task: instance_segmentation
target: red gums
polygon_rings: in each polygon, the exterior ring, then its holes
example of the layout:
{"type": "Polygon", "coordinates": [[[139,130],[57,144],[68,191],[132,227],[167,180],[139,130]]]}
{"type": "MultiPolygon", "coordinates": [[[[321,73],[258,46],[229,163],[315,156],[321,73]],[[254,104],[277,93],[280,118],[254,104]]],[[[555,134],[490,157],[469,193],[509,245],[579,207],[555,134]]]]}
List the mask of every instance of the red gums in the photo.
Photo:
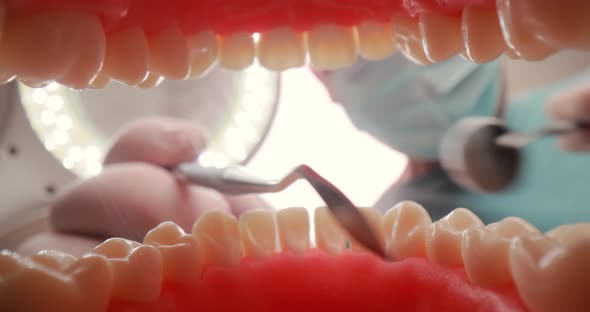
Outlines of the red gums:
{"type": "Polygon", "coordinates": [[[413,16],[425,12],[434,12],[453,15],[459,14],[466,5],[472,5],[495,8],[495,0],[5,0],[5,4],[9,12],[36,11],[56,9],[82,11],[96,14],[102,19],[106,31],[110,32],[134,26],[141,26],[149,35],[160,31],[164,28],[175,24],[181,27],[185,34],[191,35],[204,30],[213,30],[220,34],[242,31],[251,33],[262,32],[280,26],[289,26],[299,31],[305,31],[319,23],[331,23],[352,26],[367,20],[382,22],[389,21],[392,15],[401,14],[409,14],[413,16]]]}
{"type": "Polygon", "coordinates": [[[422,258],[408,259],[396,262],[385,262],[370,254],[346,252],[339,256],[331,256],[316,250],[312,250],[301,256],[281,252],[266,260],[243,259],[239,266],[232,268],[208,267],[199,281],[185,284],[164,283],[159,303],[136,303],[112,302],[108,311],[171,311],[254,311],[258,312],[291,311],[368,311],[372,312],[415,311],[462,312],[525,311],[513,286],[494,290],[474,286],[469,283],[462,268],[449,268],[433,264],[422,258]]]}

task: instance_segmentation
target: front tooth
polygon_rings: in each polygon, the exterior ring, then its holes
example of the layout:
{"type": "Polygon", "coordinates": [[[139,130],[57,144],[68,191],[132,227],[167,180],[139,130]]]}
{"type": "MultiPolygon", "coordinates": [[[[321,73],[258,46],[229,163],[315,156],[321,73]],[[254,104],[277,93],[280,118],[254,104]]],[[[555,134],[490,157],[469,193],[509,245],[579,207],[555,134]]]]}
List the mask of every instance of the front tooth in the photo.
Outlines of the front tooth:
{"type": "Polygon", "coordinates": [[[238,222],[235,217],[223,212],[215,210],[209,210],[202,214],[194,225],[192,230],[192,234],[197,240],[203,254],[203,265],[211,264],[222,266],[235,266],[239,264],[241,255],[240,236],[238,222]]]}
{"type": "Polygon", "coordinates": [[[461,30],[461,20],[457,18],[448,16],[441,15],[434,13],[422,13],[419,19],[419,25],[423,48],[428,59],[433,62],[441,62],[457,54],[462,51],[463,45],[461,30]]]}
{"type": "Polygon", "coordinates": [[[396,16],[393,18],[394,32],[395,32],[394,37],[398,47],[403,54],[409,59],[415,63],[423,65],[431,63],[424,52],[419,24],[419,19],[405,16],[396,16]]]}
{"type": "Polygon", "coordinates": [[[527,234],[538,232],[534,227],[525,221],[519,218],[510,217],[489,225],[485,228],[472,228],[467,230],[464,235],[461,247],[465,270],[468,277],[474,285],[489,286],[502,286],[511,282],[512,278],[509,266],[509,256],[508,256],[510,245],[514,238],[527,234]]]}
{"type": "Polygon", "coordinates": [[[139,88],[144,89],[148,89],[153,88],[158,86],[163,82],[164,78],[164,77],[154,73],[149,73],[146,79],[138,85],[139,88]]]}
{"type": "Polygon", "coordinates": [[[394,37],[393,27],[391,23],[379,23],[370,21],[361,23],[357,28],[359,44],[359,52],[362,57],[368,60],[373,60],[375,61],[382,60],[390,56],[395,52],[396,48],[394,37]]]}
{"type": "Polygon", "coordinates": [[[311,63],[315,68],[325,70],[337,69],[343,67],[353,64],[356,60],[358,54],[358,50],[356,34],[354,28],[335,25],[317,25],[308,33],[308,46],[311,63]]]}
{"type": "Polygon", "coordinates": [[[255,45],[251,34],[241,32],[221,37],[219,40],[219,63],[222,68],[237,71],[247,68],[253,63],[255,55],[255,45]]]}
{"type": "Polygon", "coordinates": [[[590,245],[587,239],[577,246],[566,247],[542,234],[533,234],[517,238],[512,245],[510,251],[510,267],[520,296],[531,311],[586,311],[590,303],[590,299],[586,285],[590,285],[590,270],[587,265],[590,261],[590,245]]]}
{"type": "Polygon", "coordinates": [[[218,44],[216,35],[212,32],[206,31],[190,37],[188,39],[188,45],[190,53],[191,63],[190,77],[197,78],[202,77],[211,70],[217,61],[218,49],[218,44]]]}
{"type": "Polygon", "coordinates": [[[97,60],[104,51],[104,35],[99,21],[94,17],[80,13],[66,12],[48,12],[42,13],[11,14],[5,19],[4,30],[0,47],[0,68],[7,72],[13,73],[20,79],[32,81],[48,81],[54,79],[71,83],[73,78],[84,78],[90,81],[98,71],[103,59],[97,60]],[[72,77],[77,73],[81,77],[72,77]]]}
{"type": "Polygon", "coordinates": [[[94,249],[93,253],[105,256],[113,270],[114,275],[113,296],[117,299],[140,301],[150,301],[159,298],[161,284],[162,282],[162,258],[157,249],[152,246],[143,245],[138,243],[118,238],[114,238],[106,241],[94,249]]]}
{"type": "Polygon", "coordinates": [[[422,257],[426,256],[426,237],[432,222],[428,212],[420,205],[414,202],[402,202],[395,206],[386,213],[384,219],[384,234],[386,241],[388,254],[391,259],[403,259],[413,257],[422,257]]]}
{"type": "Polygon", "coordinates": [[[304,40],[304,35],[295,31],[288,27],[281,27],[261,34],[258,44],[257,54],[260,64],[269,70],[278,71],[282,71],[291,68],[296,68],[305,65],[306,50],[304,40]]]}
{"type": "Polygon", "coordinates": [[[190,70],[190,66],[189,49],[187,43],[183,34],[179,28],[175,26],[171,26],[157,34],[149,39],[150,72],[158,74],[166,78],[174,80],[182,80],[188,77],[190,70]]]}
{"type": "Polygon", "coordinates": [[[244,256],[250,256],[256,258],[264,258],[269,257],[274,253],[276,242],[276,235],[274,217],[274,213],[270,211],[251,211],[241,214],[239,222],[239,226],[243,252],[244,256]]]}
{"type": "Polygon", "coordinates": [[[107,39],[107,46],[103,71],[107,75],[113,79],[129,85],[136,85],[145,80],[148,74],[149,58],[149,50],[148,41],[143,30],[137,27],[133,27],[116,33],[110,34],[107,39]]]}
{"type": "Polygon", "coordinates": [[[449,266],[459,265],[463,264],[461,252],[461,241],[463,233],[468,229],[473,228],[483,227],[483,223],[477,216],[467,209],[459,208],[454,210],[444,218],[434,223],[431,227],[427,237],[426,248],[426,252],[428,257],[432,262],[449,266]]]}
{"type": "MultiPolygon", "coordinates": [[[[385,247],[385,242],[383,220],[383,216],[380,211],[373,207],[366,208],[360,208],[359,210],[360,212],[366,220],[368,224],[375,233],[379,241],[380,246],[383,250],[385,247]]],[[[368,250],[364,247],[356,240],[351,238],[350,241],[350,249],[354,251],[365,251],[368,250]]]]}
{"type": "Polygon", "coordinates": [[[520,58],[530,61],[539,61],[545,59],[557,52],[557,49],[548,45],[539,39],[534,32],[535,25],[530,23],[531,21],[526,13],[518,10],[519,6],[514,6],[519,1],[505,0],[497,0],[497,8],[504,39],[509,48],[515,52],[520,58]],[[527,15],[527,19],[522,17],[527,15]]]}
{"type": "Polygon", "coordinates": [[[200,275],[202,270],[201,260],[201,256],[196,239],[191,235],[186,234],[179,226],[172,222],[165,222],[148,232],[144,239],[144,244],[150,245],[156,247],[159,251],[162,257],[163,267],[163,280],[183,282],[196,280],[200,275]]]}
{"type": "Polygon", "coordinates": [[[96,76],[90,85],[89,88],[94,89],[102,89],[106,87],[111,81],[110,77],[101,72],[96,76]]]}
{"type": "Polygon", "coordinates": [[[69,254],[58,251],[52,250],[45,250],[37,253],[28,257],[30,261],[40,264],[46,267],[51,268],[57,271],[62,271],[69,266],[74,263],[77,259],[73,256],[69,254]]]}
{"type": "Polygon", "coordinates": [[[340,225],[327,207],[320,207],[315,210],[314,221],[316,241],[317,247],[333,255],[339,255],[346,248],[347,242],[347,236],[344,230],[340,225]]]}
{"type": "Polygon", "coordinates": [[[106,38],[100,19],[93,15],[82,15],[78,17],[75,25],[71,26],[76,28],[68,33],[69,39],[76,42],[75,60],[72,67],[67,71],[63,77],[55,79],[57,82],[75,89],[84,89],[88,87],[102,67],[104,61],[106,46],[106,38]]]}
{"type": "Polygon", "coordinates": [[[468,7],[463,10],[461,25],[463,36],[465,55],[471,61],[477,63],[483,63],[491,61],[499,57],[507,48],[503,38],[498,16],[495,11],[476,7],[468,7]]]}
{"type": "Polygon", "coordinates": [[[295,208],[290,208],[279,210],[276,215],[280,246],[281,250],[286,251],[291,251],[297,254],[302,254],[309,248],[310,236],[309,238],[310,227],[309,214],[306,208],[298,207],[293,207],[295,208]]]}

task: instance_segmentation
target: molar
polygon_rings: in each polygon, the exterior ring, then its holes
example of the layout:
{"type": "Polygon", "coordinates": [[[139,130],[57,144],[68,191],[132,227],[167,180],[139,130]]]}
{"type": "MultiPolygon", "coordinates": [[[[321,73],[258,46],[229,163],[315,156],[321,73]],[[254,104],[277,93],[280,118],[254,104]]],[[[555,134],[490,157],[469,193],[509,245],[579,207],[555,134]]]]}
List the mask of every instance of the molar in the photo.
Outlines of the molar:
{"type": "Polygon", "coordinates": [[[260,64],[267,69],[277,71],[300,67],[305,65],[306,51],[304,38],[304,34],[299,33],[288,27],[280,27],[265,33],[261,34],[257,49],[257,53],[260,64]]]}
{"type": "Polygon", "coordinates": [[[110,266],[104,258],[90,255],[72,262],[61,273],[50,266],[57,264],[51,261],[47,267],[44,263],[48,258],[23,259],[14,254],[3,251],[0,255],[0,298],[3,308],[12,311],[88,311],[92,312],[105,311],[107,308],[112,286],[113,276],[110,266]]]}
{"type": "Polygon", "coordinates": [[[433,13],[422,13],[419,18],[419,23],[420,35],[422,40],[422,44],[426,57],[433,62],[441,62],[457,54],[463,50],[462,36],[461,31],[461,22],[458,18],[440,15],[433,13]]]}
{"type": "Polygon", "coordinates": [[[551,311],[586,311],[590,303],[587,286],[590,282],[590,270],[587,265],[590,261],[590,238],[582,233],[576,241],[569,241],[568,245],[564,245],[542,234],[534,234],[521,237],[514,241],[510,250],[510,267],[517,287],[521,297],[531,310],[540,312],[551,311]]]}
{"type": "Polygon", "coordinates": [[[387,246],[387,250],[388,254],[391,259],[401,259],[413,257],[424,257],[426,254],[426,237],[429,229],[432,224],[431,218],[425,209],[420,205],[414,202],[406,201],[398,204],[385,213],[384,222],[384,234],[387,246]]]}
{"type": "Polygon", "coordinates": [[[393,54],[396,50],[396,45],[394,37],[393,27],[391,23],[379,23],[370,21],[368,22],[364,22],[357,26],[357,30],[359,43],[359,52],[362,57],[368,60],[372,60],[376,61],[385,59],[393,54]]]}
{"type": "Polygon", "coordinates": [[[441,220],[435,222],[431,227],[427,237],[426,248],[426,252],[428,257],[432,262],[450,266],[463,264],[461,253],[462,237],[464,232],[471,228],[483,228],[483,223],[479,218],[469,210],[463,208],[459,208],[454,210],[441,220]]]}
{"type": "Polygon", "coordinates": [[[37,253],[28,257],[29,260],[35,263],[39,264],[57,271],[63,271],[77,260],[77,258],[69,254],[54,250],[45,250],[37,253]]]}
{"type": "Polygon", "coordinates": [[[113,270],[114,274],[113,296],[118,299],[137,301],[149,301],[159,298],[162,279],[162,258],[158,250],[154,247],[123,239],[117,238],[113,238],[106,241],[94,249],[93,253],[105,256],[113,270]]]}
{"type": "Polygon", "coordinates": [[[99,73],[90,84],[89,88],[94,89],[102,89],[108,85],[111,81],[110,77],[107,75],[101,72],[99,72],[99,73]]]}
{"type": "Polygon", "coordinates": [[[398,49],[410,60],[418,64],[425,65],[431,63],[424,51],[422,44],[422,40],[419,25],[419,19],[405,16],[396,16],[393,18],[394,36],[398,49]]]}
{"type": "Polygon", "coordinates": [[[103,69],[104,75],[128,85],[137,85],[147,78],[150,59],[149,52],[149,46],[147,38],[143,30],[137,27],[133,27],[116,33],[110,34],[107,38],[107,45],[103,69]]]}
{"type": "Polygon", "coordinates": [[[295,207],[293,208],[281,209],[276,214],[276,218],[279,235],[280,248],[284,251],[291,251],[297,254],[302,254],[309,248],[310,240],[309,234],[310,228],[309,214],[306,208],[300,207],[295,207]]]}
{"type": "MultiPolygon", "coordinates": [[[[375,233],[379,241],[381,248],[385,249],[385,239],[383,221],[383,216],[380,211],[373,207],[368,207],[366,208],[359,208],[360,213],[361,213],[375,233]]],[[[354,239],[350,237],[350,249],[354,251],[366,251],[368,250],[364,247],[354,239]]]]}
{"type": "Polygon", "coordinates": [[[346,247],[347,243],[347,236],[344,229],[340,225],[327,207],[320,207],[315,210],[314,220],[316,243],[318,248],[325,251],[330,254],[339,256],[346,247]]]}
{"type": "Polygon", "coordinates": [[[490,224],[485,228],[470,228],[464,234],[461,247],[465,270],[467,275],[473,284],[484,286],[502,286],[511,282],[512,278],[509,266],[509,250],[512,240],[517,237],[531,233],[538,233],[538,230],[522,219],[513,217],[509,217],[498,222],[490,224]]]}
{"type": "Polygon", "coordinates": [[[270,211],[250,211],[244,213],[240,216],[239,225],[243,254],[246,256],[251,256],[257,258],[262,258],[269,257],[274,253],[276,242],[276,235],[274,217],[274,213],[270,211]]]}
{"type": "Polygon", "coordinates": [[[191,62],[190,71],[190,77],[197,78],[205,76],[214,66],[217,62],[218,50],[218,44],[216,35],[210,31],[205,31],[188,38],[188,45],[190,53],[191,62]]]}
{"type": "Polygon", "coordinates": [[[19,79],[31,81],[49,81],[54,79],[62,83],[76,87],[86,87],[100,69],[104,57],[105,39],[100,21],[94,16],[81,13],[69,12],[45,12],[41,13],[32,13],[12,14],[6,17],[0,50],[0,67],[7,72],[15,74],[19,79]]]}
{"type": "Polygon", "coordinates": [[[315,68],[323,70],[331,70],[351,65],[355,62],[358,54],[358,48],[356,34],[354,28],[327,24],[325,25],[317,25],[308,33],[308,46],[310,59],[311,63],[315,68]]]}
{"type": "Polygon", "coordinates": [[[192,281],[199,278],[202,270],[201,259],[201,253],[198,246],[197,240],[191,235],[186,234],[179,226],[172,222],[165,222],[148,232],[144,239],[144,244],[150,245],[156,247],[159,251],[162,257],[163,267],[163,280],[182,282],[187,281],[192,281]]]}
{"type": "Polygon", "coordinates": [[[188,78],[190,70],[190,62],[188,45],[182,32],[177,26],[172,26],[149,38],[149,56],[150,60],[149,69],[151,73],[154,73],[173,80],[182,80],[188,78]]]}
{"type": "Polygon", "coordinates": [[[203,265],[235,266],[239,264],[241,255],[240,236],[238,222],[234,216],[217,210],[208,210],[202,214],[194,225],[192,230],[192,234],[197,240],[203,254],[203,265]]]}
{"type": "Polygon", "coordinates": [[[251,34],[242,32],[237,33],[224,36],[219,38],[219,63],[222,68],[237,71],[245,69],[253,64],[255,53],[255,45],[251,34]]]}
{"type": "Polygon", "coordinates": [[[493,60],[499,57],[507,48],[506,44],[503,39],[502,31],[500,27],[498,16],[495,11],[476,7],[468,7],[463,10],[461,23],[464,45],[464,55],[471,61],[475,63],[485,63],[493,60]]]}

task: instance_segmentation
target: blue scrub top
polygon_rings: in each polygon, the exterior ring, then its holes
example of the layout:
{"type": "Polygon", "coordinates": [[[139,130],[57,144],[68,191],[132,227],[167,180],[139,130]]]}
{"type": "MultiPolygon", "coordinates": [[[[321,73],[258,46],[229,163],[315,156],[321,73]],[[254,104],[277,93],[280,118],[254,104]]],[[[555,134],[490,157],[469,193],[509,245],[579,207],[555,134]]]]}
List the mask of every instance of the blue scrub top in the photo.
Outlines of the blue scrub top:
{"type": "MultiPolygon", "coordinates": [[[[402,185],[396,185],[386,192],[376,205],[380,210],[386,210],[402,200],[413,200],[423,205],[429,212],[434,220],[441,218],[457,207],[467,208],[474,212],[486,223],[495,222],[509,216],[515,216],[523,218],[544,232],[560,225],[582,222],[590,222],[590,153],[575,154],[561,151],[552,137],[534,142],[523,149],[522,156],[523,160],[518,179],[510,188],[500,193],[490,194],[478,193],[463,189],[451,181],[444,171],[439,170],[417,178],[402,185]]],[[[505,112],[506,123],[514,130],[537,130],[548,122],[544,109],[547,99],[554,94],[572,87],[584,79],[590,81],[590,70],[579,75],[544,88],[531,91],[510,101],[505,112]]]]}

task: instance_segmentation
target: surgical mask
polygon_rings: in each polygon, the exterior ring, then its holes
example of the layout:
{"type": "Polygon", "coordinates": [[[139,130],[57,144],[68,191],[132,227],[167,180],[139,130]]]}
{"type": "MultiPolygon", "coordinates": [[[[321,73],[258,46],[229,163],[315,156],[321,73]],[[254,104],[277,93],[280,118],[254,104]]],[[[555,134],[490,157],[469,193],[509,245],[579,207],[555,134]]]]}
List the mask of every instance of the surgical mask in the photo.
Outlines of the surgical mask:
{"type": "Polygon", "coordinates": [[[359,129],[369,133],[382,142],[411,157],[426,160],[437,160],[439,143],[446,130],[462,117],[481,115],[489,116],[494,114],[501,94],[501,78],[499,61],[478,65],[457,57],[438,64],[423,66],[411,63],[400,52],[390,58],[380,62],[359,61],[351,67],[330,73],[325,82],[332,96],[333,100],[342,104],[353,124],[359,129]]]}

